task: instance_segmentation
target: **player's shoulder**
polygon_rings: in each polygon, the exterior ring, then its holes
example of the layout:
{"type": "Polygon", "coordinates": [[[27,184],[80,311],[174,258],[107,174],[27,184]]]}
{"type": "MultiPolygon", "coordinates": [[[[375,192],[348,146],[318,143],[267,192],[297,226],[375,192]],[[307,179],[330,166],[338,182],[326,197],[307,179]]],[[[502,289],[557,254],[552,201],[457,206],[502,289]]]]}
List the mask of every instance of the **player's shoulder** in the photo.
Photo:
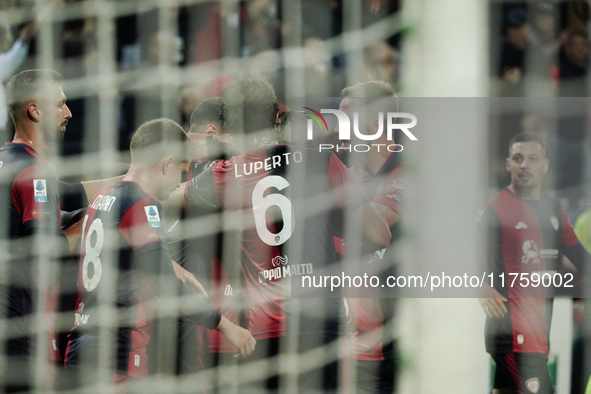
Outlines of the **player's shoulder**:
{"type": "Polygon", "coordinates": [[[142,209],[149,206],[153,206],[160,212],[162,212],[161,203],[155,196],[145,192],[136,182],[118,181],[103,190],[103,195],[113,196],[119,200],[117,203],[120,207],[120,211],[124,214],[131,209],[142,209]]]}
{"type": "Polygon", "coordinates": [[[505,187],[494,196],[487,201],[488,205],[493,206],[491,207],[496,207],[503,204],[506,204],[508,201],[515,200],[517,201],[516,197],[511,193],[507,187],[505,187]]]}
{"type": "Polygon", "coordinates": [[[561,203],[559,198],[547,192],[542,192],[540,198],[542,202],[552,214],[556,215],[561,216],[564,209],[561,203]]]}
{"type": "Polygon", "coordinates": [[[44,159],[40,157],[34,149],[24,144],[18,143],[5,143],[0,149],[0,168],[3,166],[11,167],[15,176],[19,171],[17,170],[24,170],[32,166],[46,167],[49,168],[49,163],[44,159]]]}
{"type": "Polygon", "coordinates": [[[562,205],[560,202],[559,198],[558,198],[554,195],[548,192],[544,191],[543,190],[540,196],[540,199],[543,203],[551,205],[557,207],[562,207],[562,205]]]}

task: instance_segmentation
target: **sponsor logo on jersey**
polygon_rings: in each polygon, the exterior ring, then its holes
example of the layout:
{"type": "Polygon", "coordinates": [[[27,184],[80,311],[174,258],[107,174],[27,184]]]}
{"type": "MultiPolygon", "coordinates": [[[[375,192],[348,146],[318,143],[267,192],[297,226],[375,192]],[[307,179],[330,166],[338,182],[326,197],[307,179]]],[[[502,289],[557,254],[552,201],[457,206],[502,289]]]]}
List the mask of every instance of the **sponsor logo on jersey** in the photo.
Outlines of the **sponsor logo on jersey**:
{"type": "Polygon", "coordinates": [[[539,252],[540,256],[546,259],[554,259],[558,258],[559,254],[559,250],[557,249],[541,249],[539,252]]]}
{"type": "Polygon", "coordinates": [[[384,259],[384,256],[387,249],[383,248],[384,249],[377,250],[372,254],[370,254],[362,256],[361,260],[366,264],[370,264],[384,259]]]}
{"type": "Polygon", "coordinates": [[[259,272],[259,283],[263,283],[280,279],[284,277],[297,276],[305,275],[313,273],[313,267],[311,263],[303,264],[295,264],[287,265],[287,255],[284,260],[281,256],[275,256],[280,258],[275,262],[273,258],[272,263],[275,268],[268,270],[264,270],[259,272]],[[276,267],[275,264],[280,264],[276,267]]]}
{"type": "Polygon", "coordinates": [[[559,222],[556,216],[555,215],[551,215],[550,217],[550,221],[552,225],[552,227],[556,230],[554,231],[558,231],[559,227],[559,222]]]}
{"type": "Polygon", "coordinates": [[[160,228],[161,226],[160,218],[159,216],[158,209],[155,205],[152,205],[144,207],[149,226],[149,227],[156,228],[160,228]]]}
{"type": "Polygon", "coordinates": [[[406,180],[402,179],[396,179],[391,181],[388,187],[388,191],[395,191],[402,194],[406,191],[406,187],[404,185],[406,180]]]}
{"type": "Polygon", "coordinates": [[[288,262],[288,257],[286,256],[284,257],[280,256],[276,256],[272,259],[272,263],[273,267],[285,266],[288,262]]]}
{"type": "Polygon", "coordinates": [[[388,192],[387,197],[400,202],[402,196],[408,195],[408,191],[405,186],[405,179],[396,179],[389,182],[386,187],[384,183],[380,184],[377,189],[378,194],[385,192],[383,191],[388,192]]]}
{"type": "Polygon", "coordinates": [[[540,388],[540,382],[538,377],[534,377],[529,379],[525,382],[526,387],[530,392],[534,394],[538,393],[538,392],[540,388]]]}
{"type": "Polygon", "coordinates": [[[47,202],[47,191],[46,180],[44,179],[35,179],[33,180],[34,190],[35,202],[47,202]]]}
{"type": "Polygon", "coordinates": [[[517,223],[515,227],[517,229],[526,229],[529,227],[523,222],[521,221],[517,223]]]}
{"type": "Polygon", "coordinates": [[[525,240],[522,246],[522,249],[524,254],[521,260],[523,264],[527,264],[531,262],[534,264],[540,264],[541,260],[539,256],[539,249],[537,244],[532,240],[525,240]]]}

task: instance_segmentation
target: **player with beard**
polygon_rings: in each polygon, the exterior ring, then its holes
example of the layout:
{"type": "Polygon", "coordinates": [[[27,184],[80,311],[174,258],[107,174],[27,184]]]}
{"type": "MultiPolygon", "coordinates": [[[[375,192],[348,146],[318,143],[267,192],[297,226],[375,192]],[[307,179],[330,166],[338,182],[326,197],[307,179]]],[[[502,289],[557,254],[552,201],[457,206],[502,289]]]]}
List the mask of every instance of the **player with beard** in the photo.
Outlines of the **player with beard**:
{"type": "MultiPolygon", "coordinates": [[[[79,202],[69,209],[81,208],[86,205],[87,196],[113,180],[84,182],[75,184],[59,182],[54,171],[46,159],[51,148],[63,138],[68,121],[72,115],[66,103],[66,98],[60,85],[61,76],[53,70],[26,70],[12,77],[7,84],[6,91],[9,113],[14,122],[15,132],[13,141],[5,143],[0,150],[0,214],[7,219],[1,230],[0,240],[7,241],[8,249],[3,254],[4,264],[7,268],[0,279],[0,310],[2,317],[9,319],[7,335],[1,350],[8,357],[2,383],[6,392],[27,389],[32,383],[31,359],[35,352],[33,323],[28,321],[40,307],[38,289],[45,289],[45,304],[48,312],[56,310],[58,288],[75,289],[75,278],[68,282],[64,275],[67,271],[67,264],[46,264],[60,260],[66,262],[71,249],[76,249],[78,225],[62,232],[60,206],[64,191],[80,195],[79,202]],[[37,261],[43,264],[46,274],[38,277],[37,261]]],[[[65,344],[54,337],[53,322],[50,322],[49,332],[50,338],[49,344],[37,344],[49,349],[51,360],[61,362],[65,344]]],[[[62,305],[61,310],[69,308],[62,305]]]]}
{"type": "MultiPolygon", "coordinates": [[[[292,310],[295,306],[286,294],[290,277],[302,274],[302,267],[307,267],[309,273],[338,274],[333,235],[341,233],[345,215],[350,219],[359,222],[370,240],[381,245],[388,245],[390,234],[383,219],[377,214],[340,160],[334,154],[327,152],[295,152],[287,145],[278,144],[274,127],[278,110],[278,104],[272,87],[261,80],[246,77],[229,85],[223,90],[224,120],[227,132],[232,136],[236,149],[244,153],[227,160],[222,160],[190,182],[186,187],[186,204],[199,215],[233,210],[235,220],[242,224],[233,241],[227,235],[224,247],[236,244],[240,247],[235,256],[239,265],[244,289],[243,297],[247,303],[246,324],[257,340],[257,349],[252,357],[256,360],[274,356],[287,350],[280,338],[293,335],[300,353],[324,345],[334,345],[340,334],[339,320],[343,311],[342,300],[338,298],[314,299],[300,299],[299,313],[292,310]],[[306,182],[290,183],[300,170],[306,182]],[[292,332],[288,329],[295,322],[291,319],[296,319],[299,332],[292,332]],[[292,249],[292,245],[300,245],[297,250],[292,249]],[[323,205],[317,204],[321,195],[323,205]]],[[[321,390],[325,392],[337,392],[339,362],[330,360],[320,368],[301,373],[299,377],[299,390],[321,390]]],[[[276,392],[279,386],[276,368],[267,371],[270,378],[241,388],[247,392],[276,392]]],[[[332,351],[335,346],[326,346],[325,356],[336,361],[339,354],[332,351]]],[[[229,258],[223,261],[225,265],[235,264],[229,258]]],[[[309,363],[302,361],[301,368],[307,367],[309,363]]]]}
{"type": "MultiPolygon", "coordinates": [[[[167,235],[173,259],[190,272],[196,275],[197,279],[206,286],[210,304],[234,323],[238,323],[237,315],[232,305],[233,295],[227,275],[221,263],[222,232],[195,237],[180,232],[181,226],[185,231],[188,227],[175,225],[167,235]]],[[[190,181],[220,160],[231,156],[233,148],[229,142],[232,138],[223,130],[222,97],[214,97],[202,101],[191,113],[189,135],[195,148],[193,157],[186,175],[185,181],[190,181]]],[[[214,364],[218,353],[236,353],[237,349],[217,330],[207,330],[203,327],[181,322],[180,327],[179,368],[182,373],[190,373],[214,364]],[[207,347],[214,358],[205,357],[207,347]]],[[[184,218],[192,217],[186,211],[180,214],[184,218]]]]}
{"type": "Polygon", "coordinates": [[[515,136],[509,143],[509,156],[506,160],[506,167],[511,176],[511,183],[489,202],[479,221],[488,225],[488,246],[489,264],[488,271],[494,274],[494,288],[488,286],[486,298],[479,300],[486,314],[485,337],[486,349],[496,363],[493,394],[524,393],[528,392],[544,394],[554,393],[548,370],[549,332],[552,313],[553,289],[542,286],[524,286],[522,281],[511,284],[511,278],[524,274],[533,281],[537,273],[540,277],[545,273],[552,275],[559,271],[562,256],[566,255],[581,273],[588,255],[576,236],[565,212],[558,200],[542,192],[542,180],[549,167],[545,143],[537,133],[525,132],[515,136]],[[499,277],[502,273],[505,277],[504,287],[499,277]]]}
{"type": "MultiPolygon", "coordinates": [[[[392,335],[392,329],[385,330],[384,325],[393,323],[395,307],[395,299],[378,297],[364,288],[364,298],[356,298],[362,294],[346,290],[350,326],[357,371],[355,385],[359,393],[391,393],[395,390],[397,365],[396,342],[392,335]]],[[[381,216],[386,220],[392,235],[390,246],[376,250],[364,250],[365,256],[372,256],[370,260],[363,258],[368,263],[359,267],[363,273],[370,273],[384,278],[394,274],[395,261],[392,248],[400,236],[401,217],[404,215],[402,206],[407,192],[405,185],[401,154],[397,152],[390,152],[387,147],[397,143],[396,134],[394,140],[388,140],[385,132],[373,142],[368,152],[347,154],[346,158],[352,174],[363,182],[366,193],[381,216]]],[[[357,111],[359,118],[359,129],[362,134],[375,135],[379,124],[377,117],[378,113],[397,112],[398,103],[395,93],[390,84],[380,81],[369,81],[342,89],[343,99],[338,108],[353,119],[353,113],[357,111]]],[[[336,237],[335,246],[340,255],[346,255],[345,241],[336,237]]],[[[338,149],[342,152],[348,145],[342,145],[338,149]]],[[[350,143],[363,142],[357,141],[353,135],[350,143]]]]}
{"type": "Polygon", "coordinates": [[[189,137],[195,144],[195,154],[186,175],[186,180],[189,181],[194,178],[218,160],[226,158],[231,150],[231,137],[223,128],[222,97],[214,97],[202,101],[191,114],[190,123],[189,137]]]}
{"type": "MultiPolygon", "coordinates": [[[[158,310],[163,311],[161,302],[170,302],[179,284],[164,237],[160,204],[180,183],[182,170],[186,170],[189,161],[186,152],[187,135],[177,123],[168,119],[158,119],[143,124],[136,132],[131,141],[131,167],[123,179],[102,190],[92,199],[83,222],[76,314],[76,325],[72,331],[66,354],[65,363],[67,368],[88,368],[80,383],[87,385],[93,372],[97,372],[99,348],[112,347],[114,364],[108,366],[114,382],[120,384],[117,392],[126,392],[128,383],[167,368],[156,361],[154,350],[169,346],[168,342],[157,344],[156,340],[163,334],[154,335],[153,330],[166,330],[159,323],[166,319],[155,320],[158,310]],[[109,328],[109,343],[101,343],[99,331],[105,317],[100,310],[108,305],[116,310],[109,313],[115,322],[109,328]],[[115,275],[108,275],[109,260],[114,258],[115,275]],[[105,302],[105,294],[114,293],[113,302],[105,302]]],[[[191,296],[191,304],[180,304],[180,318],[220,331],[237,349],[240,357],[247,357],[254,349],[255,341],[248,331],[232,323],[205,302],[191,296]],[[199,311],[185,309],[196,304],[201,307],[199,311]]]]}

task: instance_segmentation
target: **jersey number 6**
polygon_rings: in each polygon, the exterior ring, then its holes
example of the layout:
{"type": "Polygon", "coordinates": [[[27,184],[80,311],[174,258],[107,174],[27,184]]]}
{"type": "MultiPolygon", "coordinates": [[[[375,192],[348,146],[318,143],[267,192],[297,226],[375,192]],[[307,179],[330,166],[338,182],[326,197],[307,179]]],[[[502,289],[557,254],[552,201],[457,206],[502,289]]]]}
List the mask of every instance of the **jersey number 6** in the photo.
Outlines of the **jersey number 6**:
{"type": "Polygon", "coordinates": [[[292,205],[290,200],[284,195],[277,193],[271,193],[264,197],[266,190],[272,187],[280,191],[289,186],[289,182],[284,178],[273,174],[262,179],[255,185],[252,195],[252,204],[256,230],[259,237],[264,243],[270,246],[277,246],[283,244],[291,237],[295,224],[292,205]],[[282,230],[275,234],[268,230],[266,219],[266,211],[273,206],[278,207],[281,212],[283,222],[283,226],[282,230]]]}

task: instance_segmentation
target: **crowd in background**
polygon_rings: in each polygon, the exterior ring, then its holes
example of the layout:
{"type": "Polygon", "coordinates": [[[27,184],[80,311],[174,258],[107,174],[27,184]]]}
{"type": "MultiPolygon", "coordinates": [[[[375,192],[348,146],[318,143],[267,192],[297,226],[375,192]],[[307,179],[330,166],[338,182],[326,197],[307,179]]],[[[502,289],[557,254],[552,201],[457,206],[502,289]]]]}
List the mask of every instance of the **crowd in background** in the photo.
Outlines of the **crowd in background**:
{"type": "Polygon", "coordinates": [[[521,131],[534,131],[543,134],[549,145],[548,155],[552,164],[546,186],[564,196],[564,204],[573,216],[591,207],[589,200],[585,198],[585,182],[591,174],[589,166],[587,133],[589,113],[585,98],[591,91],[589,83],[589,35],[591,27],[591,2],[586,0],[565,1],[515,2],[501,2],[491,3],[491,46],[490,67],[492,79],[491,95],[502,97],[532,97],[557,97],[562,98],[553,105],[556,115],[552,115],[550,111],[525,109],[500,116],[497,129],[491,131],[490,136],[493,153],[490,179],[496,188],[507,183],[507,179],[504,161],[506,146],[511,137],[521,131]]]}
{"type": "MultiPolygon", "coordinates": [[[[119,151],[127,151],[132,133],[144,122],[158,116],[170,117],[186,127],[192,110],[204,99],[221,95],[222,87],[237,76],[221,66],[222,59],[239,59],[241,75],[253,75],[272,83],[283,109],[288,109],[290,94],[286,81],[293,77],[303,83],[301,90],[308,96],[339,96],[343,87],[366,80],[383,80],[391,83],[399,93],[404,91],[399,82],[402,44],[402,30],[390,37],[366,44],[361,52],[362,66],[354,65],[346,53],[338,48],[344,42],[334,39],[347,31],[347,19],[343,17],[344,0],[300,0],[300,15],[283,9],[286,3],[279,0],[225,1],[217,0],[164,9],[153,8],[119,16],[114,20],[115,40],[113,47],[117,70],[126,74],[117,80],[116,124],[119,151]],[[200,65],[213,70],[188,82],[165,88],[162,81],[142,81],[138,71],[155,69],[163,63],[180,72],[200,65]],[[300,48],[297,58],[298,67],[290,67],[281,51],[295,46],[300,48]]],[[[588,80],[589,58],[589,30],[591,26],[591,0],[566,0],[565,1],[489,2],[491,96],[510,97],[588,97],[591,90],[588,80]]],[[[498,132],[491,132],[491,145],[495,146],[491,179],[495,186],[507,183],[503,149],[514,134],[525,130],[545,133],[554,148],[548,151],[554,165],[549,177],[552,188],[569,189],[580,187],[585,178],[587,114],[583,107],[582,113],[571,119],[561,119],[554,126],[544,114],[528,113],[502,117],[498,132]]],[[[53,23],[53,67],[67,80],[97,74],[100,61],[98,19],[92,16],[53,23]]],[[[84,92],[85,96],[68,98],[73,115],[62,149],[63,155],[75,155],[99,150],[99,99],[96,88],[84,92]]],[[[8,54],[12,46],[21,41],[28,50],[27,58],[10,62],[10,67],[0,66],[0,75],[5,81],[17,70],[40,66],[36,38],[31,34],[24,40],[17,40],[26,24],[14,25],[0,15],[0,53],[8,54]]],[[[360,14],[355,26],[364,28],[398,13],[401,6],[400,0],[364,0],[359,2],[360,14]]],[[[62,6],[91,7],[93,0],[52,0],[55,4],[54,13],[59,14],[62,6]]],[[[1,0],[0,10],[34,5],[32,0],[1,0]]],[[[0,110],[0,131],[6,122],[0,110]]],[[[4,139],[10,139],[10,130],[6,130],[4,139]]]]}
{"type": "MultiPolygon", "coordinates": [[[[266,80],[272,84],[283,107],[287,107],[288,99],[285,86],[286,66],[279,50],[295,44],[303,47],[300,72],[308,96],[340,96],[340,90],[352,81],[346,79],[347,58],[343,55],[333,55],[327,47],[326,41],[343,33],[343,0],[301,0],[300,25],[296,28],[293,21],[298,19],[285,13],[280,0],[260,0],[228,2],[218,0],[201,2],[193,5],[166,9],[162,14],[158,8],[117,17],[114,23],[116,32],[115,53],[118,71],[146,70],[164,64],[182,69],[196,65],[213,64],[226,56],[243,60],[242,71],[266,80]],[[224,41],[225,37],[237,38],[237,42],[224,41]]],[[[172,87],[165,96],[162,87],[124,79],[118,82],[118,107],[117,124],[119,138],[118,149],[127,151],[132,133],[145,121],[160,116],[170,117],[186,127],[192,110],[204,99],[221,95],[222,87],[237,75],[224,75],[219,69],[215,76],[200,78],[198,82],[172,87]]],[[[96,74],[99,62],[98,23],[96,17],[89,17],[53,23],[55,69],[67,79],[96,74]]],[[[98,96],[90,96],[67,100],[73,115],[63,147],[63,154],[72,155],[98,150],[98,96]]],[[[385,40],[379,40],[365,48],[363,54],[365,75],[359,75],[359,81],[378,79],[396,84],[398,73],[400,35],[395,35],[385,40]]],[[[362,28],[399,11],[399,0],[372,0],[360,2],[362,28]]],[[[21,68],[35,68],[37,51],[34,39],[28,57],[21,68]]],[[[0,1],[0,10],[33,2],[25,0],[15,1],[0,1]]],[[[88,0],[62,0],[58,3],[94,3],[88,0]]],[[[12,31],[18,31],[19,26],[12,26],[12,31]]]]}

